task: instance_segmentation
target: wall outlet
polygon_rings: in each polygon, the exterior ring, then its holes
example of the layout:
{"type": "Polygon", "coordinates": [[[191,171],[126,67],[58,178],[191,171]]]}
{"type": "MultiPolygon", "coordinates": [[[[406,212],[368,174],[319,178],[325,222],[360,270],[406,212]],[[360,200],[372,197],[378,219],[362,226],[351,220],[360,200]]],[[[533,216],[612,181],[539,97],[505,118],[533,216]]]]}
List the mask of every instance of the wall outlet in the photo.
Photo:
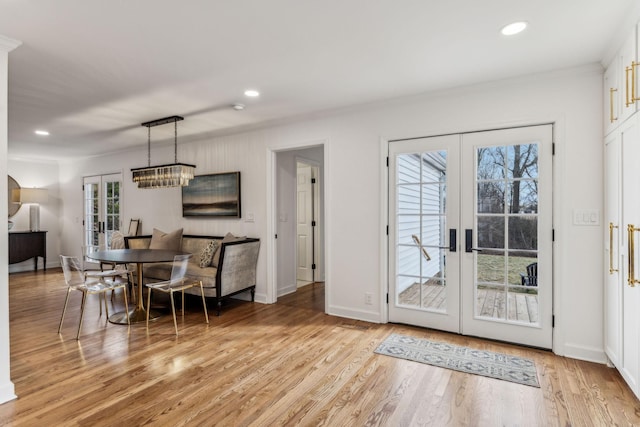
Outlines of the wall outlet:
{"type": "Polygon", "coordinates": [[[372,294],[367,292],[367,293],[364,294],[365,298],[365,301],[364,301],[366,305],[371,305],[373,304],[372,299],[372,294]]]}

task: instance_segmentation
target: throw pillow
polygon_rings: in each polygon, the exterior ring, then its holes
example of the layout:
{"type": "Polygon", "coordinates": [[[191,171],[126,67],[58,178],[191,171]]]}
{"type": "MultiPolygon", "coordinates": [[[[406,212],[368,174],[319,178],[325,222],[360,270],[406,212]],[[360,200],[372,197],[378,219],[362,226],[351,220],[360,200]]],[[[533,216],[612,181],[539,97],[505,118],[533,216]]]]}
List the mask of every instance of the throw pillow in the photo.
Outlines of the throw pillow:
{"type": "Polygon", "coordinates": [[[125,247],[125,243],[124,236],[121,232],[117,231],[112,232],[111,240],[110,249],[124,249],[125,247]]]}
{"type": "Polygon", "coordinates": [[[210,241],[202,250],[200,254],[199,267],[204,268],[210,266],[215,252],[216,252],[219,245],[218,241],[210,241]]]}
{"type": "Polygon", "coordinates": [[[182,228],[171,232],[170,233],[166,233],[154,228],[150,244],[148,249],[156,249],[173,250],[177,251],[181,249],[183,229],[182,228]]]}
{"type": "Polygon", "coordinates": [[[236,241],[246,239],[243,237],[237,237],[232,234],[230,232],[225,235],[220,244],[214,255],[212,262],[212,265],[217,268],[219,263],[222,244],[224,243],[236,241]]]}

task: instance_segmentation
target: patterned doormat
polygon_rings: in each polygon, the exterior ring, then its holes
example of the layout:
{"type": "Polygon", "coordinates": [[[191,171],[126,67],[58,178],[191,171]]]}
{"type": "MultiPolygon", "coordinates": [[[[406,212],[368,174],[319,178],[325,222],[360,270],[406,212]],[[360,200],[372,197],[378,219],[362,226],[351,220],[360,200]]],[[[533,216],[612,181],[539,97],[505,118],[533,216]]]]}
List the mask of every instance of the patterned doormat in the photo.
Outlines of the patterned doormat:
{"type": "Polygon", "coordinates": [[[515,356],[464,347],[442,342],[437,342],[396,334],[391,334],[378,347],[374,352],[380,354],[418,362],[468,373],[475,374],[535,387],[540,387],[538,380],[535,364],[532,360],[515,356]]]}

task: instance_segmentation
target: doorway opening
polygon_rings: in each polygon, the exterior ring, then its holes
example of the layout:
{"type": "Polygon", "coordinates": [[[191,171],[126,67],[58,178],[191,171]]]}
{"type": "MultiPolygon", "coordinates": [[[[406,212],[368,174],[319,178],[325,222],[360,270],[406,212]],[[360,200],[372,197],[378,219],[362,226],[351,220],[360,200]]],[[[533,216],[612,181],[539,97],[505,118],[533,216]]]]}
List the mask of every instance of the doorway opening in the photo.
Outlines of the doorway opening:
{"type": "Polygon", "coordinates": [[[324,265],[324,187],[323,183],[324,149],[322,145],[313,147],[280,151],[275,154],[275,203],[273,215],[275,224],[275,294],[274,302],[300,307],[304,306],[319,311],[325,312],[324,265]]]}

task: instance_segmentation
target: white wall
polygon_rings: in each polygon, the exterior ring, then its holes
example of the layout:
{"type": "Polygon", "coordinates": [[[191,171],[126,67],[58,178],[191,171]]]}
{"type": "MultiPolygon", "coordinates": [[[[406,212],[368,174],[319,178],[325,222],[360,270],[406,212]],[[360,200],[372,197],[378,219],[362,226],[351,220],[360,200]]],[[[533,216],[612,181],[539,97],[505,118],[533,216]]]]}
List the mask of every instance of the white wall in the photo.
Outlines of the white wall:
{"type": "MultiPolygon", "coordinates": [[[[245,133],[179,145],[179,161],[196,164],[198,174],[238,170],[242,172],[242,212],[255,214],[254,224],[242,220],[182,219],[180,204],[180,190],[137,190],[132,183],[129,169],[146,164],[146,150],[65,163],[60,168],[60,191],[62,202],[61,250],[80,247],[81,229],[73,218],[81,215],[81,176],[100,172],[124,171],[124,219],[142,217],[144,234],[156,227],[168,231],[181,226],[189,233],[223,234],[227,232],[258,237],[263,240],[258,267],[257,301],[267,301],[267,242],[274,237],[267,234],[267,194],[273,193],[267,173],[271,152],[298,146],[305,141],[325,141],[327,252],[326,265],[327,311],[332,314],[380,322],[386,319],[386,305],[382,302],[387,285],[384,263],[380,260],[386,244],[383,191],[380,186],[386,170],[380,148],[381,140],[551,122],[555,122],[556,146],[554,189],[554,225],[556,232],[554,271],[556,328],[554,334],[554,350],[559,354],[601,362],[605,360],[603,350],[602,270],[601,227],[579,227],[572,224],[572,209],[602,209],[602,67],[595,64],[590,66],[411,97],[342,111],[293,123],[245,133]],[[374,294],[373,306],[364,305],[365,291],[374,294]]],[[[152,156],[171,158],[171,147],[152,149],[152,156]]]]}
{"type": "MultiPolygon", "coordinates": [[[[59,257],[60,213],[61,202],[58,189],[59,173],[59,166],[57,162],[31,162],[9,157],[8,164],[8,172],[22,188],[44,188],[48,190],[48,201],[40,205],[40,230],[47,230],[47,268],[59,266],[59,257]]],[[[29,230],[29,206],[22,206],[11,219],[14,224],[12,230],[29,230]]],[[[9,265],[9,273],[34,270],[34,260],[28,260],[21,263],[9,265]]],[[[38,260],[38,269],[42,267],[42,261],[38,260]]]]}

